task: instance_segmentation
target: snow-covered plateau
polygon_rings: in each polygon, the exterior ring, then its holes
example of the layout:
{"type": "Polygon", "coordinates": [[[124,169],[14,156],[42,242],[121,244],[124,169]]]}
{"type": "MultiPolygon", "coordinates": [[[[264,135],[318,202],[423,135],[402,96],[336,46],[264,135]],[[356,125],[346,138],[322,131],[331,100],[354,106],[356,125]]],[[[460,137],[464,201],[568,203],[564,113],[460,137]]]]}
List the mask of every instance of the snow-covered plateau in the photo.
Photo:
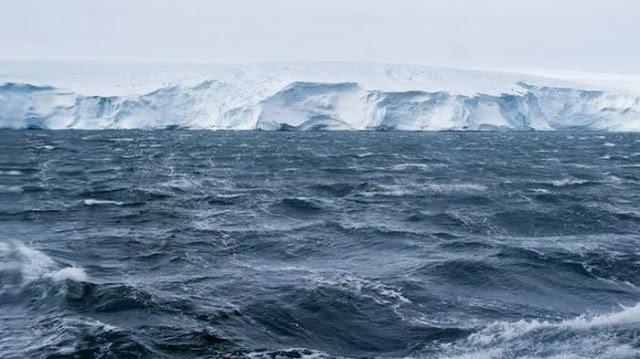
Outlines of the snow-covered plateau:
{"type": "Polygon", "coordinates": [[[573,82],[561,79],[513,73],[446,69],[420,66],[331,63],[288,63],[217,65],[195,64],[128,64],[64,62],[0,62],[0,128],[88,129],[179,128],[222,130],[280,130],[398,130],[421,131],[455,130],[581,130],[640,131],[640,91],[588,81],[573,82]]]}

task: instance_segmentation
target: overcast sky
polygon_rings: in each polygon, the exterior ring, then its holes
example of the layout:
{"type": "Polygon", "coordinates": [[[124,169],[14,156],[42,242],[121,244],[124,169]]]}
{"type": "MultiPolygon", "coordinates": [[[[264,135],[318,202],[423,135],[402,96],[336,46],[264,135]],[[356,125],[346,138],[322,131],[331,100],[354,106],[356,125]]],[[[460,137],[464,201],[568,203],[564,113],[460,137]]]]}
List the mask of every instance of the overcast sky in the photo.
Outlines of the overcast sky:
{"type": "Polygon", "coordinates": [[[75,59],[141,61],[218,62],[306,61],[337,61],[403,63],[475,68],[510,69],[527,68],[640,74],[640,0],[272,0],[0,0],[0,59],[75,59]]]}

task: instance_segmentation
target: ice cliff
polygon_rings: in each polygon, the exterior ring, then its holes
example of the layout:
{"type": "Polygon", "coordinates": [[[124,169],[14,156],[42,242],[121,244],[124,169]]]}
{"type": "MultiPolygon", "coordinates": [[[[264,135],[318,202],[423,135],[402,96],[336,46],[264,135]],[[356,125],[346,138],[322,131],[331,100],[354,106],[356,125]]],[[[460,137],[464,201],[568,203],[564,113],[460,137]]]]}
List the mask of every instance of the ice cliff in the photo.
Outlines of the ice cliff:
{"type": "Polygon", "coordinates": [[[67,64],[0,64],[0,128],[94,129],[139,128],[182,128],[244,130],[254,129],[269,130],[289,129],[310,130],[399,130],[422,131],[449,130],[563,130],[568,129],[626,131],[640,131],[640,94],[517,74],[444,69],[415,66],[332,64],[192,65],[176,69],[170,65],[143,65],[67,64]]]}

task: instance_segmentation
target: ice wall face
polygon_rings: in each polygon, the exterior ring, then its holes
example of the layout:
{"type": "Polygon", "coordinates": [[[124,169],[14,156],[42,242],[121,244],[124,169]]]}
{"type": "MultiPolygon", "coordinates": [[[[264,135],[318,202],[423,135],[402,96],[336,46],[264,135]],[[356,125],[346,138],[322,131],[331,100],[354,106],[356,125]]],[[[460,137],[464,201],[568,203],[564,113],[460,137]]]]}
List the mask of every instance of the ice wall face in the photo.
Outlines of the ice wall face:
{"type": "Polygon", "coordinates": [[[173,127],[223,129],[255,129],[255,111],[249,107],[243,107],[242,95],[232,86],[212,81],[207,81],[193,87],[170,86],[141,96],[85,96],[51,87],[42,87],[30,85],[10,83],[0,86],[0,128],[89,129],[131,129],[138,128],[147,129],[173,127]]]}
{"type": "MultiPolygon", "coordinates": [[[[431,73],[419,82],[406,86],[408,79],[425,72],[398,71],[375,71],[378,76],[402,76],[402,84],[394,86],[393,78],[379,90],[355,81],[335,82],[313,81],[288,81],[294,75],[271,78],[263,73],[246,71],[241,74],[252,81],[231,81],[207,80],[192,84],[174,84],[143,94],[128,94],[91,96],[51,86],[11,83],[0,84],[0,127],[17,129],[34,128],[60,129],[167,128],[182,127],[187,128],[245,130],[251,129],[272,130],[288,129],[309,130],[399,130],[422,131],[453,130],[557,130],[572,129],[624,131],[640,131],[640,96],[557,85],[545,86],[543,80],[518,81],[495,74],[496,89],[491,92],[492,74],[446,73],[439,77],[431,73]],[[487,92],[459,91],[467,75],[471,87],[480,83],[487,92]],[[438,80],[443,91],[432,91],[434,85],[428,82],[429,76],[438,80]],[[456,87],[448,90],[445,85],[448,78],[456,80],[456,87]],[[422,83],[428,90],[416,89],[422,83]]],[[[316,78],[324,78],[322,74],[313,73],[316,78]]],[[[334,74],[330,78],[341,77],[334,74]]]]}

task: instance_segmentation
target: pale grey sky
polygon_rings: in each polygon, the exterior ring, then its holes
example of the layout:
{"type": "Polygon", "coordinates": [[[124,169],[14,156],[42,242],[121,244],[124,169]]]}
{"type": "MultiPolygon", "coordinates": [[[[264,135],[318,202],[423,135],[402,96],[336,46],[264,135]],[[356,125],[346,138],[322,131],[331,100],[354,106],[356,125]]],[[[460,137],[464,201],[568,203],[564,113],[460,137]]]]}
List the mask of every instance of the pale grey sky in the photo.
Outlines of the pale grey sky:
{"type": "Polygon", "coordinates": [[[0,0],[0,59],[79,59],[129,61],[226,62],[295,61],[337,61],[403,63],[476,68],[527,68],[640,74],[640,0],[321,0],[0,0]]]}

